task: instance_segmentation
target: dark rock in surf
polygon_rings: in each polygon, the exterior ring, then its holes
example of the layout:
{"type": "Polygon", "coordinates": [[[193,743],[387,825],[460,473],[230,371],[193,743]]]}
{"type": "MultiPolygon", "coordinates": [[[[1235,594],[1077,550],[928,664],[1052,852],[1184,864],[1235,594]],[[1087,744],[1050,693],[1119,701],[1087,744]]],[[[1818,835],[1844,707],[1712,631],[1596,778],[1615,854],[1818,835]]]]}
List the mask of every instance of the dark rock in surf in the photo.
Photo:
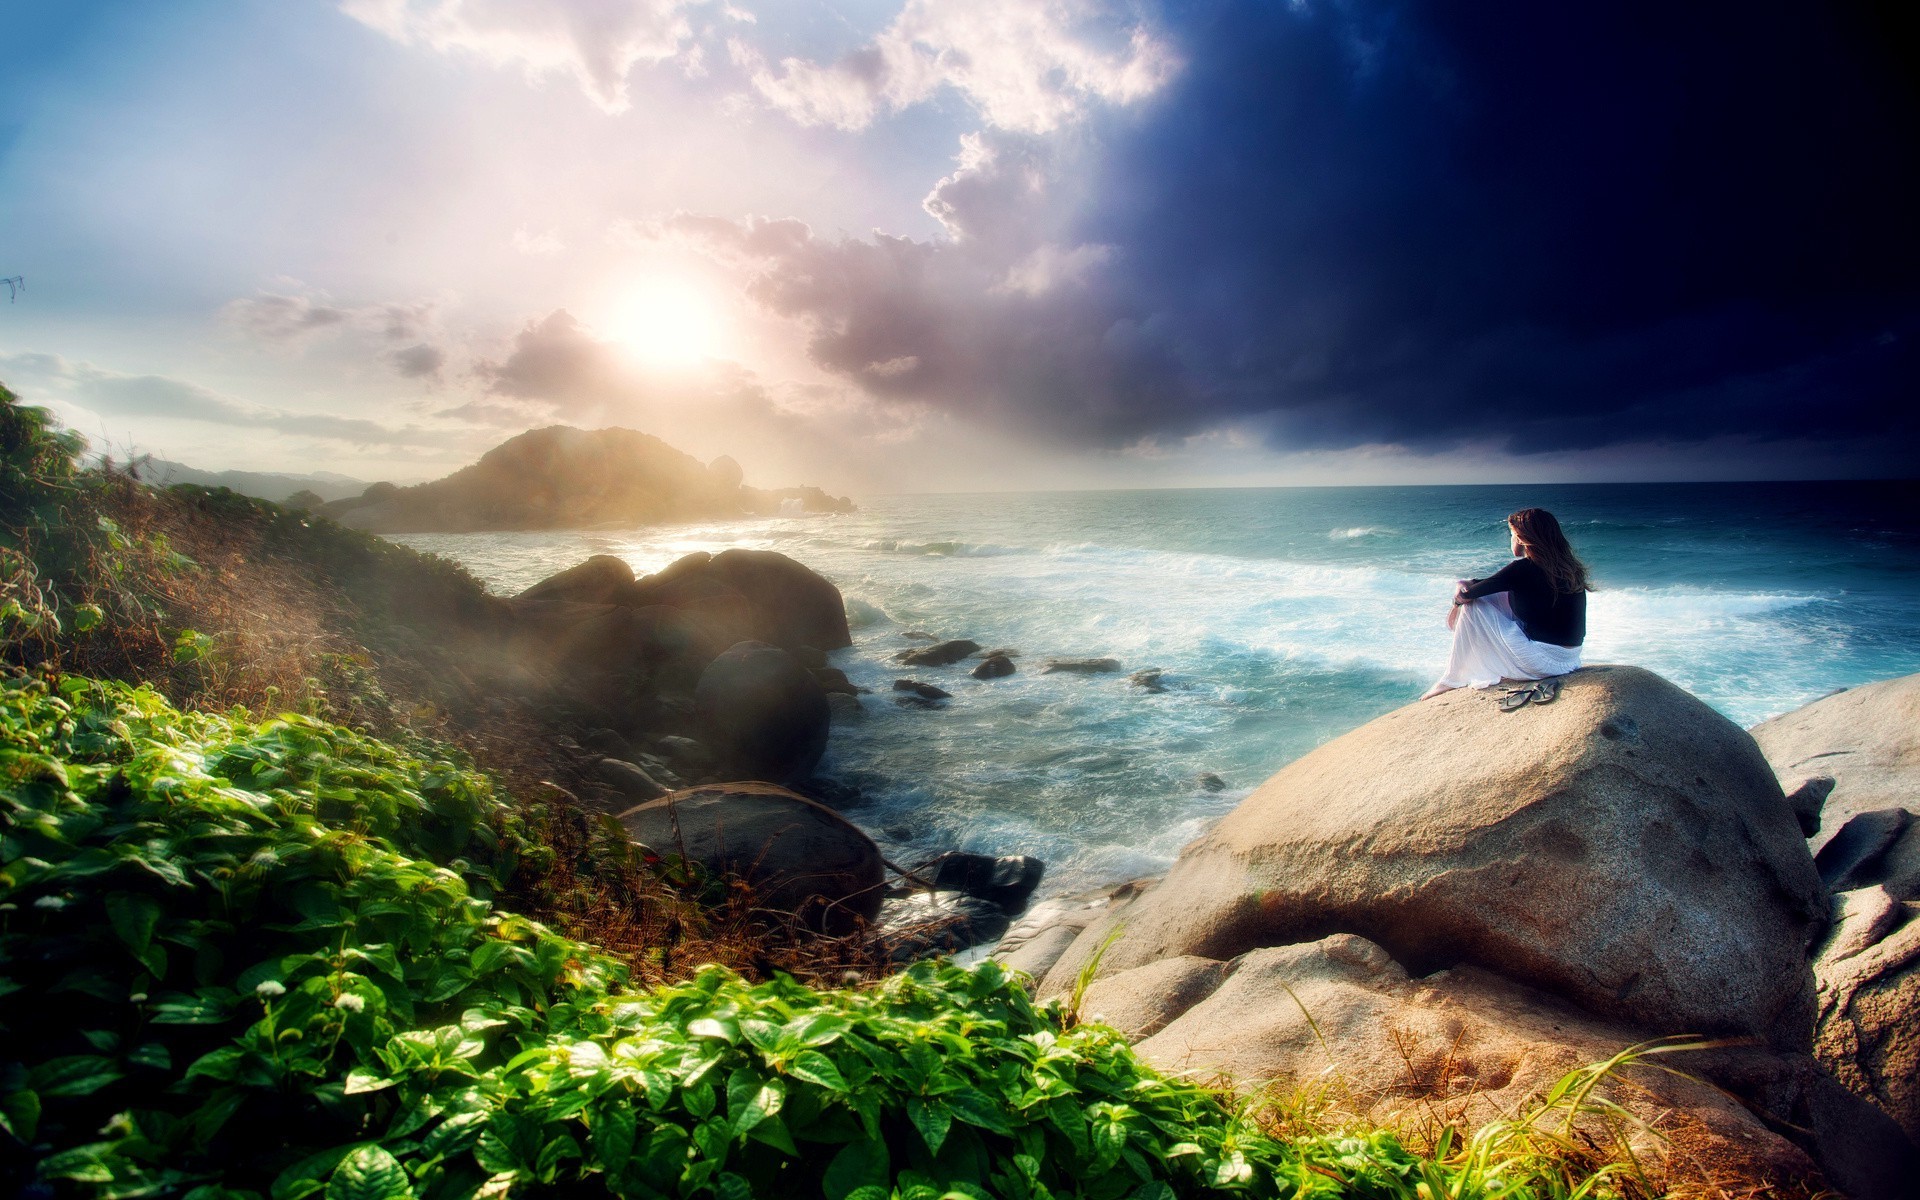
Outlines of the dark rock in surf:
{"type": "Polygon", "coordinates": [[[1167,690],[1163,680],[1163,670],[1159,668],[1148,668],[1136,671],[1129,676],[1129,683],[1151,693],[1160,693],[1167,690]]]}
{"type": "Polygon", "coordinates": [[[892,689],[897,692],[907,693],[929,701],[936,701],[951,698],[951,693],[931,684],[909,679],[895,679],[892,689]]]}
{"type": "Polygon", "coordinates": [[[946,666],[968,657],[981,649],[978,643],[969,640],[955,639],[936,643],[921,649],[905,651],[896,656],[896,661],[906,665],[921,666],[946,666]]]}
{"type": "Polygon", "coordinates": [[[1009,676],[1016,672],[1015,664],[1005,654],[997,653],[986,656],[970,673],[974,679],[991,679],[1009,676]]]}
{"type": "Polygon", "coordinates": [[[955,850],[916,867],[916,874],[931,881],[936,889],[951,890],[996,904],[1010,915],[1015,915],[1023,908],[1044,877],[1045,864],[1032,856],[992,856],[955,850]]]}
{"type": "Polygon", "coordinates": [[[999,939],[1012,924],[1005,911],[998,904],[954,891],[938,891],[918,892],[885,901],[879,920],[875,939],[891,963],[902,964],[939,954],[951,954],[999,939]]]}
{"type": "Polygon", "coordinates": [[[822,691],[831,694],[857,695],[861,690],[850,681],[843,671],[832,667],[813,668],[810,673],[819,685],[822,691]]]}
{"type": "Polygon", "coordinates": [[[1083,674],[1116,673],[1123,668],[1119,660],[1112,658],[1071,658],[1069,659],[1050,659],[1042,670],[1041,674],[1056,673],[1072,673],[1083,674]]]}

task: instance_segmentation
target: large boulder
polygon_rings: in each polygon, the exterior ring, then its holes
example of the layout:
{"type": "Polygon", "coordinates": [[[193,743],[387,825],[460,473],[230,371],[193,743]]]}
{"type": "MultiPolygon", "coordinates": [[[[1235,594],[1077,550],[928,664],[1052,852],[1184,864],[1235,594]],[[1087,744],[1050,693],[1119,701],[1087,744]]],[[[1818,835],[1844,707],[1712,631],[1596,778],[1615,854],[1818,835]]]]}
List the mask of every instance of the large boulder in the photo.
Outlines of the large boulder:
{"type": "Polygon", "coordinates": [[[702,671],[728,643],[701,615],[659,605],[640,607],[559,599],[516,600],[511,604],[512,622],[509,655],[546,680],[551,691],[590,701],[616,715],[662,692],[691,692],[702,671]]]}
{"type": "Polygon", "coordinates": [[[716,555],[690,554],[636,584],[637,601],[724,613],[738,639],[752,638],[788,649],[810,647],[827,652],[852,645],[843,598],[833,583],[794,560],[776,552],[733,549],[716,555]]]}
{"type": "Polygon", "coordinates": [[[1558,701],[1503,714],[1489,695],[1465,689],[1405,707],[1327,744],[1281,771],[1182,853],[1168,875],[1118,915],[1093,923],[1051,970],[1044,990],[1057,991],[1081,969],[1117,923],[1125,930],[1101,963],[1107,973],[1185,954],[1220,959],[1345,931],[1369,938],[1417,973],[1471,963],[1570,1000],[1589,1011],[1660,1033],[1756,1035],[1785,1050],[1809,1047],[1813,1002],[1807,943],[1826,910],[1820,881],[1780,787],[1750,737],[1703,703],[1650,672],[1630,667],[1594,667],[1570,676],[1558,701]]]}
{"type": "Polygon", "coordinates": [[[814,678],[786,651],[759,641],[741,641],[719,655],[704,669],[694,690],[694,702],[725,767],[738,777],[784,783],[804,779],[819,762],[827,742],[831,714],[825,696],[814,678]]]}
{"type": "Polygon", "coordinates": [[[741,877],[752,887],[756,903],[777,917],[791,916],[838,936],[878,917],[884,886],[884,867],[878,847],[865,833],[830,809],[768,782],[738,782],[685,789],[627,810],[618,818],[633,838],[661,854],[680,854],[713,872],[741,877]]]}
{"type": "Polygon", "coordinates": [[[612,555],[594,555],[583,563],[555,574],[533,585],[514,597],[515,603],[566,601],[602,604],[622,603],[631,599],[635,579],[631,566],[624,560],[612,555]]]}
{"type": "MultiPolygon", "coordinates": [[[[1243,1092],[1270,1085],[1369,1123],[1478,1126],[1525,1111],[1566,1074],[1609,1059],[1646,1038],[1642,1030],[1588,1016],[1554,999],[1470,966],[1415,979],[1381,947],[1358,936],[1338,934],[1308,943],[1255,950],[1227,964],[1192,957],[1171,959],[1112,975],[1087,989],[1082,1011],[1113,1010],[1128,1022],[1174,1016],[1135,1047],[1144,1059],[1165,1071],[1196,1078],[1230,1077],[1243,1092]]],[[[1814,1177],[1815,1161],[1775,1130],[1797,1127],[1831,1181],[1860,1197],[1900,1197],[1915,1160],[1899,1129],[1833,1083],[1807,1055],[1725,1048],[1709,1052],[1658,1056],[1600,1079],[1597,1094],[1623,1107],[1643,1124],[1578,1119],[1576,1125],[1605,1151],[1619,1135],[1662,1191],[1690,1194],[1700,1185],[1730,1177],[1791,1192],[1814,1177]],[[1712,1084],[1671,1074],[1668,1068],[1712,1078],[1712,1084]]]]}
{"type": "Polygon", "coordinates": [[[1834,782],[1822,810],[1819,831],[1814,836],[1817,850],[1853,817],[1876,809],[1901,808],[1920,814],[1920,673],[1842,691],[1755,726],[1750,732],[1786,787],[1792,788],[1808,777],[1829,776],[1834,782]]]}

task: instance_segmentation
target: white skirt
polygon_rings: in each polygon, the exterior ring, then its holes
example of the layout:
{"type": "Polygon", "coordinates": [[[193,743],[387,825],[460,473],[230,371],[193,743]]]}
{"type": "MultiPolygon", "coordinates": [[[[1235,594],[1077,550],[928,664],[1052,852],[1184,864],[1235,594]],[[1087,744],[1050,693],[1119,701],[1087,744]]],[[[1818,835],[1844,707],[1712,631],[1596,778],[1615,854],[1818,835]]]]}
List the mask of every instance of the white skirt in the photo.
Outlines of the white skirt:
{"type": "Polygon", "coordinates": [[[1497,593],[1460,605],[1448,663],[1439,683],[1451,688],[1488,688],[1504,679],[1531,680],[1567,674],[1580,666],[1581,649],[1530,640],[1512,614],[1507,593],[1497,593]]]}

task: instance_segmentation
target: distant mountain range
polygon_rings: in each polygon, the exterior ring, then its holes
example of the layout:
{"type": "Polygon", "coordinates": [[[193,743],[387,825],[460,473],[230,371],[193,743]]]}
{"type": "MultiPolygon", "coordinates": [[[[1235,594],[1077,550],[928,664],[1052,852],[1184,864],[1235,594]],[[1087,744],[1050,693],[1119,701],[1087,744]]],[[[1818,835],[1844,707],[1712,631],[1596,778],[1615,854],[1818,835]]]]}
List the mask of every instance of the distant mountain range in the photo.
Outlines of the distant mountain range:
{"type": "Polygon", "coordinates": [[[525,432],[488,451],[479,461],[440,480],[408,487],[378,482],[352,498],[336,499],[316,511],[345,525],[375,532],[464,532],[634,526],[679,520],[723,519],[783,513],[851,512],[852,502],[810,487],[764,490],[743,485],[740,465],[724,455],[707,465],[650,435],[623,428],[591,430],[554,426],[525,432]]]}
{"type": "Polygon", "coordinates": [[[337,473],[321,471],[304,474],[283,474],[232,470],[217,472],[200,470],[169,460],[149,458],[138,469],[143,482],[160,487],[176,484],[193,484],[210,487],[225,487],[242,494],[281,503],[305,490],[318,498],[316,503],[358,496],[369,486],[367,482],[337,473]]]}

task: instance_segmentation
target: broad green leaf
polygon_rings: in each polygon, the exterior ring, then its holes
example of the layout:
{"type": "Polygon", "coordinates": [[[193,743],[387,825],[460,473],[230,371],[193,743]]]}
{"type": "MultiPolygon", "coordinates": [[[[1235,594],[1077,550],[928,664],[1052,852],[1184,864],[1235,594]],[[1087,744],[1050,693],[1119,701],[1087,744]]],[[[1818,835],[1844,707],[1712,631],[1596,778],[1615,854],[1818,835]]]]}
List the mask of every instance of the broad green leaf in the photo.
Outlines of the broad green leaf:
{"type": "Polygon", "coordinates": [[[942,1097],[955,1116],[968,1123],[995,1133],[1009,1134],[1011,1130],[1000,1107],[988,1096],[976,1088],[964,1087],[946,1094],[942,1097]]]}
{"type": "Polygon", "coordinates": [[[106,897],[105,904],[111,925],[121,941],[138,956],[144,953],[150,945],[162,911],[160,903],[151,897],[135,893],[117,892],[106,897]]]}
{"type": "Polygon", "coordinates": [[[800,1053],[789,1068],[789,1073],[794,1077],[835,1092],[844,1092],[848,1090],[848,1085],[838,1068],[827,1056],[815,1050],[805,1050],[800,1053]]]}
{"type": "Polygon", "coordinates": [[[413,1190],[406,1171],[390,1152],[377,1145],[362,1146],[345,1157],[334,1170],[328,1183],[325,1195],[326,1200],[412,1200],[413,1190]]]}
{"type": "Polygon", "coordinates": [[[634,1110],[625,1104],[609,1104],[596,1111],[592,1117],[589,1143],[599,1167],[609,1176],[618,1176],[623,1172],[631,1155],[635,1138],[637,1122],[634,1110]]]}
{"type": "Polygon", "coordinates": [[[114,1060],[99,1055],[84,1055],[51,1059],[33,1068],[30,1076],[33,1088],[42,1097],[77,1097],[89,1095],[124,1077],[114,1060]]]}
{"type": "Polygon", "coordinates": [[[826,1200],[845,1200],[859,1188],[871,1186],[886,1187],[890,1181],[890,1157],[884,1141],[867,1139],[850,1143],[842,1148],[830,1162],[823,1178],[823,1187],[826,1200]]]}
{"type": "Polygon", "coordinates": [[[908,1117],[928,1147],[929,1152],[937,1154],[945,1141],[952,1124],[952,1113],[942,1104],[937,1102],[930,1104],[916,1097],[908,1100],[906,1105],[908,1117]]]}
{"type": "Polygon", "coordinates": [[[349,1071],[345,1083],[344,1094],[353,1095],[380,1091],[395,1086],[396,1080],[383,1077],[373,1071],[363,1067],[357,1067],[349,1071]]]}
{"type": "Polygon", "coordinates": [[[41,1100],[34,1091],[23,1088],[15,1090],[0,1092],[0,1127],[22,1144],[31,1145],[34,1141],[41,1113],[41,1100]]]}

